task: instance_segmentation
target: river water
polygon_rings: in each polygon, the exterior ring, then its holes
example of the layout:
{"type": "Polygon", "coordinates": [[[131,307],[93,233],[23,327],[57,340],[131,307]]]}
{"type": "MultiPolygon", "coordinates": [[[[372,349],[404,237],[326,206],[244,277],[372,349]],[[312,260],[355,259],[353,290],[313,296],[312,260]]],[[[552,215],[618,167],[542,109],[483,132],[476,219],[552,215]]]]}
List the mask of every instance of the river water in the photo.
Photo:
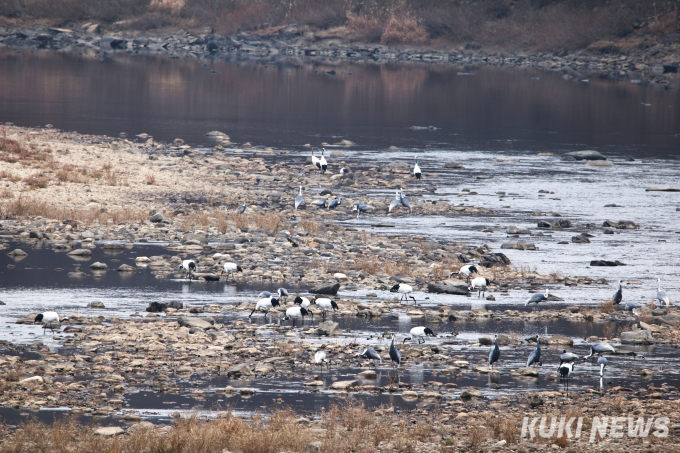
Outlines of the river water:
{"type": "MultiPolygon", "coordinates": [[[[356,145],[342,150],[356,167],[376,166],[395,160],[410,161],[416,152],[426,177],[422,183],[410,183],[409,195],[419,200],[486,207],[495,213],[481,216],[414,217],[377,214],[339,219],[341,223],[383,234],[418,234],[442,240],[488,245],[497,252],[503,242],[517,241],[504,232],[508,224],[531,228],[533,236],[521,238],[538,246],[536,251],[503,250],[515,265],[547,273],[605,278],[609,284],[572,287],[552,284],[550,291],[566,300],[553,306],[600,303],[615,291],[614,281],[624,279],[625,300],[646,304],[655,298],[657,276],[673,302],[680,299],[679,193],[644,191],[651,186],[678,186],[680,143],[680,92],[626,81],[616,82],[584,76],[579,80],[533,70],[419,65],[388,65],[291,62],[274,66],[252,63],[122,55],[102,60],[89,56],[53,53],[17,53],[2,51],[0,55],[0,121],[25,126],[52,124],[59,129],[108,135],[148,133],[161,142],[181,138],[194,146],[209,147],[214,143],[204,134],[215,129],[227,133],[235,143],[292,150],[282,158],[303,161],[308,153],[301,145],[352,140],[356,145]],[[560,153],[584,149],[598,149],[617,165],[613,167],[590,167],[537,153],[560,153]],[[536,229],[537,220],[557,220],[536,213],[556,213],[571,220],[575,228],[555,231],[536,229]],[[604,220],[631,220],[642,225],[639,230],[616,230],[609,236],[600,227],[604,220]],[[592,259],[621,260],[626,267],[589,267],[592,259]],[[569,238],[584,231],[593,234],[590,244],[573,244],[569,238]],[[442,161],[456,160],[466,168],[455,173],[442,169],[442,161]],[[395,224],[389,231],[370,228],[376,221],[395,224]],[[411,126],[435,126],[434,130],[415,129],[411,126]]],[[[190,306],[209,303],[232,304],[254,299],[258,292],[278,288],[280,282],[231,285],[157,279],[144,268],[128,277],[109,270],[102,278],[67,279],[66,273],[81,265],[86,270],[91,262],[104,261],[113,269],[123,263],[134,264],[135,256],[166,254],[163,244],[139,244],[119,255],[110,255],[97,246],[90,261],[77,262],[63,253],[13,243],[30,254],[20,262],[0,255],[0,280],[6,305],[0,307],[0,334],[15,344],[43,343],[57,349],[64,337],[43,334],[37,326],[16,326],[13,321],[26,314],[50,308],[65,313],[127,317],[144,309],[149,301],[181,301],[190,306]],[[106,311],[85,308],[93,300],[105,302],[106,311]]],[[[585,353],[584,337],[603,334],[602,325],[589,323],[496,321],[487,323],[441,325],[443,334],[457,330],[460,352],[473,358],[488,355],[488,348],[467,347],[481,335],[510,331],[524,335],[559,334],[574,338],[579,353],[585,353]]],[[[316,410],[333,400],[333,392],[300,393],[301,380],[274,386],[265,380],[248,382],[259,391],[255,398],[232,397],[228,402],[214,390],[229,384],[226,380],[193,382],[208,392],[206,406],[225,404],[245,412],[270,407],[277,397],[298,410],[316,410]],[[287,394],[283,387],[298,389],[287,394]]],[[[404,372],[403,381],[418,384],[431,380],[484,387],[493,395],[508,395],[534,389],[559,388],[559,381],[522,381],[503,375],[500,379],[469,375],[448,381],[433,370],[418,365],[404,372]]],[[[639,376],[622,371],[648,366],[663,372],[653,378],[653,385],[680,380],[670,364],[679,362],[677,352],[668,348],[645,348],[646,363],[634,363],[629,358],[609,361],[617,385],[645,385],[639,376]]],[[[491,302],[470,297],[413,293],[425,307],[445,303],[461,310],[484,307],[493,310],[522,309],[527,292],[511,288],[491,302]]],[[[127,394],[127,407],[166,419],[172,411],[198,405],[187,395],[164,397],[146,391],[127,394]]],[[[356,338],[391,332],[405,333],[419,321],[400,314],[380,320],[335,319],[356,338]]],[[[394,294],[371,290],[342,290],[339,297],[390,299],[394,294]]],[[[361,397],[368,405],[397,404],[406,409],[414,406],[386,395],[361,397]]],[[[505,367],[520,366],[529,350],[508,352],[505,367]]],[[[323,379],[328,382],[353,376],[358,369],[331,370],[323,379]]],[[[367,200],[394,196],[386,191],[366,190],[359,194],[367,200]]],[[[576,378],[575,389],[597,387],[597,381],[576,378]]],[[[307,290],[285,283],[292,291],[307,290]]],[[[4,413],[15,422],[19,414],[4,413]]],[[[231,317],[218,320],[228,326],[231,317]]]]}

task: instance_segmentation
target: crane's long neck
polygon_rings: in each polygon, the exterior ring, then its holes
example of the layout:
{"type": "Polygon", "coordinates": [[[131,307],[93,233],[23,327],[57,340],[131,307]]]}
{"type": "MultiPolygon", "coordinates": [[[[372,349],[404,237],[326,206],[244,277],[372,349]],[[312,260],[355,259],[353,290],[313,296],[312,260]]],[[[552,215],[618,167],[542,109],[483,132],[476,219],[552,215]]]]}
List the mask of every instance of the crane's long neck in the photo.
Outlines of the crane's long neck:
{"type": "Polygon", "coordinates": [[[605,364],[601,364],[600,369],[600,374],[601,378],[603,376],[603,372],[604,370],[605,364]]]}
{"type": "Polygon", "coordinates": [[[302,195],[302,188],[300,185],[299,195],[302,195]]]}

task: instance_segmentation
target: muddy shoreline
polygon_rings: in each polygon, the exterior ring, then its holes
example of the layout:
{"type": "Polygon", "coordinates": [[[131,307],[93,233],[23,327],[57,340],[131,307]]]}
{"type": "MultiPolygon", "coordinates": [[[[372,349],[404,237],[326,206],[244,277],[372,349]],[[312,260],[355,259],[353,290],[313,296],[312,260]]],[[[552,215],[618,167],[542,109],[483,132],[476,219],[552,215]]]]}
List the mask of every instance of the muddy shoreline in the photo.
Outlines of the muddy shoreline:
{"type": "Polygon", "coordinates": [[[450,64],[464,68],[464,72],[473,72],[476,67],[487,66],[530,68],[563,73],[565,78],[586,82],[592,77],[656,85],[663,89],[678,88],[678,54],[680,44],[646,40],[630,50],[610,53],[608,49],[601,52],[580,51],[556,53],[543,52],[539,53],[524,52],[516,53],[488,51],[474,42],[447,50],[410,47],[389,47],[384,45],[353,43],[325,32],[302,32],[295,24],[260,33],[242,32],[228,37],[215,34],[186,31],[165,35],[135,31],[112,31],[105,34],[86,32],[86,28],[93,24],[86,24],[81,28],[8,27],[0,28],[0,47],[22,52],[46,51],[67,52],[104,59],[113,58],[120,53],[135,55],[166,55],[170,58],[196,58],[208,61],[253,61],[265,64],[295,64],[304,61],[316,62],[328,75],[336,75],[333,66],[338,63],[361,62],[373,64],[398,63],[450,64]]]}

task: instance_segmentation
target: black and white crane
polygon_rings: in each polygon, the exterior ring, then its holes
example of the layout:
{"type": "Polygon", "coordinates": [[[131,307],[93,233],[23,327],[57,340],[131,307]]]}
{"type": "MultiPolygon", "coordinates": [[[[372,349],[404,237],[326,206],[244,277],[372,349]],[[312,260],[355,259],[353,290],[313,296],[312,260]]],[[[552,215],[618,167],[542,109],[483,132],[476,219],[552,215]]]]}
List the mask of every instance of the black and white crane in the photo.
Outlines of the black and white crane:
{"type": "Polygon", "coordinates": [[[415,159],[415,164],[413,170],[413,174],[416,179],[419,180],[421,179],[421,170],[418,164],[418,157],[416,154],[415,159]]]}
{"type": "Polygon", "coordinates": [[[478,299],[483,293],[485,296],[485,291],[490,282],[487,278],[483,277],[478,277],[473,279],[472,278],[468,291],[478,290],[478,299]]]}
{"type": "Polygon", "coordinates": [[[657,294],[656,296],[657,300],[665,304],[666,305],[670,305],[670,301],[669,298],[665,292],[660,289],[660,278],[657,278],[658,283],[657,290],[657,294]]]}
{"type": "Polygon", "coordinates": [[[266,297],[259,300],[256,304],[255,308],[250,312],[249,319],[255,311],[265,311],[265,320],[267,315],[272,308],[280,305],[279,300],[273,297],[266,297]]]}
{"type": "Polygon", "coordinates": [[[236,263],[232,262],[228,262],[223,264],[223,269],[220,275],[224,275],[225,273],[229,276],[233,276],[233,273],[237,272],[241,272],[242,274],[243,270],[242,267],[236,263]]]}
{"type": "Polygon", "coordinates": [[[470,264],[462,266],[458,272],[451,272],[449,276],[450,277],[454,275],[464,275],[466,279],[466,280],[469,284],[471,274],[476,273],[478,273],[478,269],[473,265],[470,264]]]}
{"type": "Polygon", "coordinates": [[[321,163],[320,159],[315,156],[314,153],[314,148],[311,148],[311,157],[312,163],[315,168],[316,171],[320,171],[321,169],[321,163]]]}
{"type": "Polygon", "coordinates": [[[292,319],[293,323],[293,327],[295,327],[296,319],[300,318],[304,320],[304,316],[308,316],[308,315],[313,317],[313,313],[311,311],[301,307],[296,306],[286,309],[286,315],[283,319],[284,321],[292,319]]]}
{"type": "Polygon", "coordinates": [[[529,367],[534,364],[540,364],[542,367],[541,356],[540,339],[541,338],[537,337],[537,345],[535,350],[529,355],[526,366],[529,367]]]}
{"type": "Polygon", "coordinates": [[[399,367],[401,362],[401,355],[398,349],[396,348],[395,343],[395,336],[393,335],[390,347],[389,352],[390,359],[394,367],[395,362],[397,366],[398,367],[399,367]]]}
{"type": "Polygon", "coordinates": [[[495,343],[494,341],[494,346],[491,350],[489,354],[489,358],[488,360],[489,364],[493,370],[493,364],[499,360],[500,356],[500,349],[498,343],[498,339],[497,335],[494,335],[495,343]]]}
{"type": "Polygon", "coordinates": [[[37,315],[34,320],[34,322],[39,322],[43,323],[44,331],[44,336],[46,333],[46,328],[50,328],[54,334],[54,328],[53,324],[55,323],[59,324],[64,321],[68,320],[68,318],[64,318],[60,319],[58,313],[53,311],[47,311],[37,315]]]}
{"type": "Polygon", "coordinates": [[[184,260],[178,265],[178,269],[183,270],[186,278],[193,279],[194,275],[193,275],[197,268],[196,263],[194,260],[184,260]]]}
{"type": "Polygon", "coordinates": [[[424,343],[427,336],[436,337],[436,335],[431,328],[427,327],[419,326],[421,327],[413,327],[410,331],[410,336],[404,338],[403,343],[412,340],[414,336],[418,340],[418,344],[424,343]]]}
{"type": "Polygon", "coordinates": [[[315,353],[314,360],[316,364],[320,366],[321,369],[323,369],[324,362],[326,364],[329,369],[330,369],[330,363],[328,359],[327,361],[327,356],[325,352],[320,350],[315,353]]]}
{"type": "Polygon", "coordinates": [[[325,174],[326,170],[327,172],[328,165],[326,160],[324,156],[325,150],[325,148],[322,148],[321,158],[319,160],[321,174],[325,174]]]}
{"type": "Polygon", "coordinates": [[[325,319],[326,311],[331,310],[336,311],[338,310],[338,306],[336,302],[328,298],[314,298],[314,304],[318,306],[322,311],[323,318],[325,319]]]}
{"type": "Polygon", "coordinates": [[[571,352],[567,352],[565,348],[560,356],[560,365],[561,365],[566,362],[573,362],[580,359],[580,356],[571,352]]]}
{"type": "Polygon", "coordinates": [[[304,204],[304,199],[302,193],[302,186],[300,186],[299,194],[295,199],[295,210],[298,210],[301,205],[304,204]]]}
{"type": "Polygon", "coordinates": [[[620,279],[618,282],[618,289],[614,294],[612,297],[612,300],[614,304],[619,304],[622,300],[622,282],[620,279]]]}
{"type": "Polygon", "coordinates": [[[374,350],[370,348],[365,348],[363,352],[359,353],[356,354],[356,357],[362,357],[368,359],[373,360],[375,367],[375,360],[379,360],[381,364],[382,362],[382,357],[374,350]]]}
{"type": "Polygon", "coordinates": [[[247,203],[245,201],[244,204],[238,207],[235,211],[236,214],[240,214],[239,215],[244,213],[247,207],[247,203]]]}
{"type": "Polygon", "coordinates": [[[280,288],[278,288],[277,291],[279,298],[280,299],[285,301],[285,300],[289,295],[288,290],[282,287],[280,288]]]}
{"type": "Polygon", "coordinates": [[[294,304],[299,305],[303,308],[307,309],[310,305],[311,304],[308,298],[299,296],[297,296],[294,300],[294,304]]]}
{"type": "Polygon", "coordinates": [[[417,304],[416,299],[410,295],[413,291],[413,287],[407,284],[402,283],[398,283],[390,289],[390,292],[396,292],[402,295],[400,299],[401,303],[405,298],[407,302],[409,298],[413,299],[415,305],[417,304]]]}
{"type": "Polygon", "coordinates": [[[570,373],[574,370],[575,362],[565,362],[561,364],[560,363],[559,369],[560,379],[564,380],[566,383],[566,389],[568,395],[569,377],[570,373]]]}

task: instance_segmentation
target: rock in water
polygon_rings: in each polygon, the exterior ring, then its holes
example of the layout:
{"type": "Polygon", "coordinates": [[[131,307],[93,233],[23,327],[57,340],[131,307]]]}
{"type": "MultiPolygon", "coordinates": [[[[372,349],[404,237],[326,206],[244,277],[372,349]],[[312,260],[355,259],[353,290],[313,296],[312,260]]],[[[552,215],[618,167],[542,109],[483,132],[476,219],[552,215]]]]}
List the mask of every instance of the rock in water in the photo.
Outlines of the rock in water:
{"type": "Polygon", "coordinates": [[[593,150],[586,150],[582,151],[575,151],[566,153],[562,155],[562,160],[569,160],[573,159],[578,160],[606,160],[605,156],[598,152],[593,150]]]}
{"type": "Polygon", "coordinates": [[[318,294],[331,295],[336,295],[340,287],[340,283],[334,283],[334,284],[318,286],[310,289],[310,293],[318,294]]]}

